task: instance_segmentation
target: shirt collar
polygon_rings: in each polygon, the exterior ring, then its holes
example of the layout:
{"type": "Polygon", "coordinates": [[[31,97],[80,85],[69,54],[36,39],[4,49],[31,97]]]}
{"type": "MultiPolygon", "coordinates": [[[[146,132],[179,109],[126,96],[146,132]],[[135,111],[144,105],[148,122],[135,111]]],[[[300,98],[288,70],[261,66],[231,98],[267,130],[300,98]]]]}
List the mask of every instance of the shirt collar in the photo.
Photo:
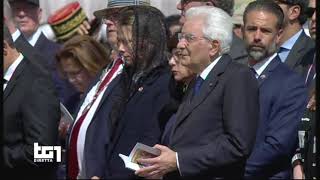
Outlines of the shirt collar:
{"type": "Polygon", "coordinates": [[[271,61],[273,59],[276,57],[277,53],[274,53],[273,55],[268,58],[264,59],[264,60],[259,62],[253,66],[252,67],[255,71],[257,75],[256,77],[259,77],[271,61]]]}
{"type": "Polygon", "coordinates": [[[31,44],[32,46],[36,46],[35,45],[40,36],[42,31],[41,31],[39,27],[36,32],[28,38],[27,39],[30,45],[31,44]]]}
{"type": "Polygon", "coordinates": [[[293,36],[281,45],[281,47],[291,50],[297,40],[301,34],[302,33],[302,29],[299,31],[293,36]]]}
{"type": "Polygon", "coordinates": [[[210,65],[205,68],[201,73],[200,75],[203,80],[207,79],[206,78],[213,68],[218,62],[221,58],[221,56],[219,56],[219,57],[214,60],[214,61],[210,63],[210,65]]]}
{"type": "Polygon", "coordinates": [[[17,28],[15,32],[11,34],[13,41],[14,43],[16,41],[21,34],[20,30],[18,29],[17,28]]]}
{"type": "Polygon", "coordinates": [[[3,78],[8,81],[10,80],[15,70],[20,63],[23,59],[24,56],[20,53],[17,59],[9,66],[7,70],[4,74],[3,78]]]}

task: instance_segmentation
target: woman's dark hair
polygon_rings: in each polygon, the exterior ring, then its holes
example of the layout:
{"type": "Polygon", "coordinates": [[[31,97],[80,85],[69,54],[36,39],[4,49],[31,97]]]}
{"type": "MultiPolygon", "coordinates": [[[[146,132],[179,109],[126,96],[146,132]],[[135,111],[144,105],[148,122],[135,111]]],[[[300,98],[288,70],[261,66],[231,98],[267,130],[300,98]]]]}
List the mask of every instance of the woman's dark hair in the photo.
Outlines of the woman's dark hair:
{"type": "Polygon", "coordinates": [[[112,123],[113,121],[114,123],[124,109],[125,105],[149,76],[157,76],[158,70],[164,67],[166,68],[168,64],[167,37],[168,35],[164,19],[164,15],[156,8],[148,6],[135,5],[137,6],[129,6],[124,8],[119,12],[118,31],[119,41],[125,43],[131,47],[132,64],[125,67],[121,75],[120,84],[120,90],[122,93],[122,100],[119,102],[114,104],[111,114],[112,123]],[[125,37],[122,26],[129,26],[132,31],[130,38],[125,39],[125,37]]]}

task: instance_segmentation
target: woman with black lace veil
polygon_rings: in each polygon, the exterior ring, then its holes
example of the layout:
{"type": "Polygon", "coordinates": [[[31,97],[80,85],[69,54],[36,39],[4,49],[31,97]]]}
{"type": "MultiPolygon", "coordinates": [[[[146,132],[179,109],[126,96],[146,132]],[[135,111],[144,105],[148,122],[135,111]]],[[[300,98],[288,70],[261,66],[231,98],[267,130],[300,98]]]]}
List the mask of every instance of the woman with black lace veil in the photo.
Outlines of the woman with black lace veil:
{"type": "Polygon", "coordinates": [[[128,155],[137,142],[152,146],[160,142],[161,134],[159,119],[160,110],[169,102],[170,96],[168,87],[170,78],[170,70],[168,66],[168,57],[166,40],[167,36],[164,20],[164,16],[158,9],[148,6],[129,6],[119,11],[118,36],[118,42],[119,52],[123,55],[125,62],[125,68],[117,80],[118,86],[114,91],[118,94],[112,100],[112,107],[108,121],[110,122],[111,136],[107,154],[105,178],[110,179],[120,178],[123,179],[138,178],[134,175],[134,171],[126,169],[123,162],[119,156],[119,153],[128,155]]]}

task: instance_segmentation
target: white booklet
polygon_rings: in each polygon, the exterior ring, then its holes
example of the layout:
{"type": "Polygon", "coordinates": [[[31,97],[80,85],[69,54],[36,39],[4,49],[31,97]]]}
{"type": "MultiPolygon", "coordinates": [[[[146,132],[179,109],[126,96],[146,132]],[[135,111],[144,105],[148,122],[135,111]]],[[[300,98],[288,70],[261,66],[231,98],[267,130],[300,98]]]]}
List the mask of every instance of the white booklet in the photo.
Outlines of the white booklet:
{"type": "Polygon", "coordinates": [[[70,113],[62,103],[60,103],[61,119],[63,121],[66,123],[73,123],[74,120],[72,115],[70,113]]]}
{"type": "Polygon", "coordinates": [[[143,167],[145,167],[145,165],[139,164],[137,161],[137,159],[142,158],[149,158],[156,157],[160,155],[160,150],[146,145],[141,143],[137,143],[132,150],[129,156],[126,156],[122,154],[119,154],[119,155],[122,159],[124,163],[126,168],[130,169],[135,171],[143,167]]]}

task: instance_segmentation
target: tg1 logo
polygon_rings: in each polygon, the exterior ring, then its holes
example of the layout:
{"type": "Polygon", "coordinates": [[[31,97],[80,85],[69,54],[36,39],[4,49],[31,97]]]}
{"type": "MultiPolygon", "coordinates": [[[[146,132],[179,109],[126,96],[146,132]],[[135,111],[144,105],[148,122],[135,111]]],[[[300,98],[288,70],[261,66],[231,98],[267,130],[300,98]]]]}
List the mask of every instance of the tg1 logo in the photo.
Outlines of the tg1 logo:
{"type": "Polygon", "coordinates": [[[34,162],[53,162],[54,156],[54,154],[56,154],[56,162],[61,162],[61,146],[39,146],[38,143],[34,143],[34,162]],[[55,151],[56,153],[54,153],[55,151]]]}

